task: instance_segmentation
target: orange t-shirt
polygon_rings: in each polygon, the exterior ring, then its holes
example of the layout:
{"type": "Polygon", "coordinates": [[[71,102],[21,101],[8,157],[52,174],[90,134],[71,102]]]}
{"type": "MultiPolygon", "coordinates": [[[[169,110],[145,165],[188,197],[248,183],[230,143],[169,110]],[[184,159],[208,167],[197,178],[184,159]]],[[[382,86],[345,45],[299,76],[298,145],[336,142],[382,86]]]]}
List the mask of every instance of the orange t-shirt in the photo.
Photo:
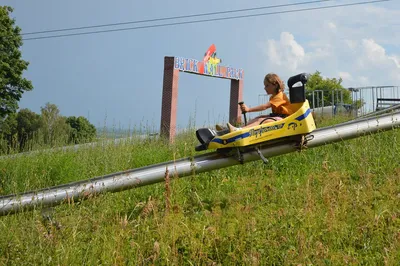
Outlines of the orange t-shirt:
{"type": "Polygon", "coordinates": [[[272,111],[273,113],[280,114],[289,115],[293,114],[293,112],[290,107],[290,102],[286,94],[281,91],[275,95],[271,96],[269,101],[271,105],[272,111]]]}

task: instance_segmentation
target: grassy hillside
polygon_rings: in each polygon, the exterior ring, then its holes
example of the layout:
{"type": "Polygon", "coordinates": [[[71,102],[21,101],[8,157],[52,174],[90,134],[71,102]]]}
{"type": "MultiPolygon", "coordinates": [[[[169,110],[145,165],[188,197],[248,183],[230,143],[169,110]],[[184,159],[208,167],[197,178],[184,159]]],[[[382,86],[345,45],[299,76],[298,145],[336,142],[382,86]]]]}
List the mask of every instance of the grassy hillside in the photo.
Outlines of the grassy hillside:
{"type": "MultiPolygon", "coordinates": [[[[184,178],[172,177],[170,181],[118,193],[101,195],[81,202],[72,202],[53,208],[0,217],[0,265],[138,265],[142,264],[171,265],[230,265],[234,264],[257,265],[397,265],[400,259],[400,129],[272,158],[267,166],[259,161],[184,178]]],[[[95,147],[73,151],[42,152],[31,155],[0,160],[0,195],[47,187],[193,155],[196,142],[194,132],[180,137],[172,147],[160,140],[142,141],[133,140],[117,146],[95,147]]]]}

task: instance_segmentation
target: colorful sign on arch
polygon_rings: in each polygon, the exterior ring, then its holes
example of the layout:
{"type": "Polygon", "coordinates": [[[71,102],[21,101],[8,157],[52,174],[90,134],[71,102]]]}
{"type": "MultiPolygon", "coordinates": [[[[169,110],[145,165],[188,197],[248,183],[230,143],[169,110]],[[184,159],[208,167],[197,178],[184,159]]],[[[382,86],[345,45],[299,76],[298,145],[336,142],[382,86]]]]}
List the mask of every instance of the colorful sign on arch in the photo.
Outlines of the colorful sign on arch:
{"type": "Polygon", "coordinates": [[[196,74],[205,75],[221,78],[241,80],[244,78],[244,73],[243,69],[229,67],[221,65],[222,60],[216,57],[216,47],[213,43],[206,52],[204,57],[202,61],[187,58],[179,57],[174,57],[174,68],[184,72],[188,72],[196,74]]]}

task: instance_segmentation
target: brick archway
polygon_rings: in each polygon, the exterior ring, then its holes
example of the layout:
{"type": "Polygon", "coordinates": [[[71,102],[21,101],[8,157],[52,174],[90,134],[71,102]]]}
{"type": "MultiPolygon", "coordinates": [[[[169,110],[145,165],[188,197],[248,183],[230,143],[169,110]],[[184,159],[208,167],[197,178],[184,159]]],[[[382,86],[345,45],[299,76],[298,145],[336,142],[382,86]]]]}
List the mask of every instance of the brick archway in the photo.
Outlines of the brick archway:
{"type": "MultiPolygon", "coordinates": [[[[203,64],[195,60],[172,57],[164,57],[164,64],[163,89],[162,99],[160,135],[169,139],[170,142],[174,142],[176,131],[177,101],[178,97],[178,91],[179,73],[182,71],[187,73],[196,74],[198,64],[203,64]],[[189,71],[194,68],[196,71],[189,71]],[[177,60],[181,60],[178,63],[177,60]]],[[[214,66],[214,70],[217,75],[205,74],[212,77],[231,79],[230,93],[229,122],[233,124],[240,123],[241,121],[241,117],[240,108],[238,104],[242,99],[243,87],[243,70],[238,70],[236,69],[217,66],[214,66]]]]}

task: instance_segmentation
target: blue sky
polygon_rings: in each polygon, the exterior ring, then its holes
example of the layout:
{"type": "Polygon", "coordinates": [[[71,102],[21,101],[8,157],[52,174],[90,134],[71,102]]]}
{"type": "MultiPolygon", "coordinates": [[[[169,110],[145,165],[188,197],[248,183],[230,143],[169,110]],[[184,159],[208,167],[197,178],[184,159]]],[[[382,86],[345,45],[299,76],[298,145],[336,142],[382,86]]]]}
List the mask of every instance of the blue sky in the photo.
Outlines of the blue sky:
{"type": "MultiPolygon", "coordinates": [[[[245,69],[244,100],[250,106],[258,105],[258,95],[263,93],[263,78],[266,73],[275,72],[285,80],[296,73],[321,71],[324,77],[343,77],[343,86],[352,87],[387,85],[400,85],[400,5],[398,0],[388,2],[312,11],[193,24],[37,40],[25,40],[22,48],[23,58],[31,63],[24,75],[34,84],[34,90],[24,93],[19,108],[28,108],[40,114],[40,107],[49,102],[57,105],[64,116],[85,116],[97,127],[107,126],[120,128],[147,127],[158,131],[160,123],[163,67],[164,56],[179,56],[201,60],[205,51],[212,43],[216,44],[218,56],[222,58],[224,65],[245,69]]],[[[3,0],[2,4],[14,7],[12,15],[24,33],[48,30],[176,16],[291,3],[297,1],[215,1],[211,2],[174,0],[170,1],[135,1],[122,0],[112,1],[78,0],[62,1],[45,0],[31,1],[15,1],[3,0]]],[[[186,128],[190,121],[195,121],[197,127],[228,120],[229,112],[229,80],[180,74],[177,123],[179,128],[186,128]]],[[[342,0],[284,8],[258,11],[251,14],[285,10],[360,2],[342,0]]],[[[119,28],[136,26],[128,25],[119,28]]]]}

